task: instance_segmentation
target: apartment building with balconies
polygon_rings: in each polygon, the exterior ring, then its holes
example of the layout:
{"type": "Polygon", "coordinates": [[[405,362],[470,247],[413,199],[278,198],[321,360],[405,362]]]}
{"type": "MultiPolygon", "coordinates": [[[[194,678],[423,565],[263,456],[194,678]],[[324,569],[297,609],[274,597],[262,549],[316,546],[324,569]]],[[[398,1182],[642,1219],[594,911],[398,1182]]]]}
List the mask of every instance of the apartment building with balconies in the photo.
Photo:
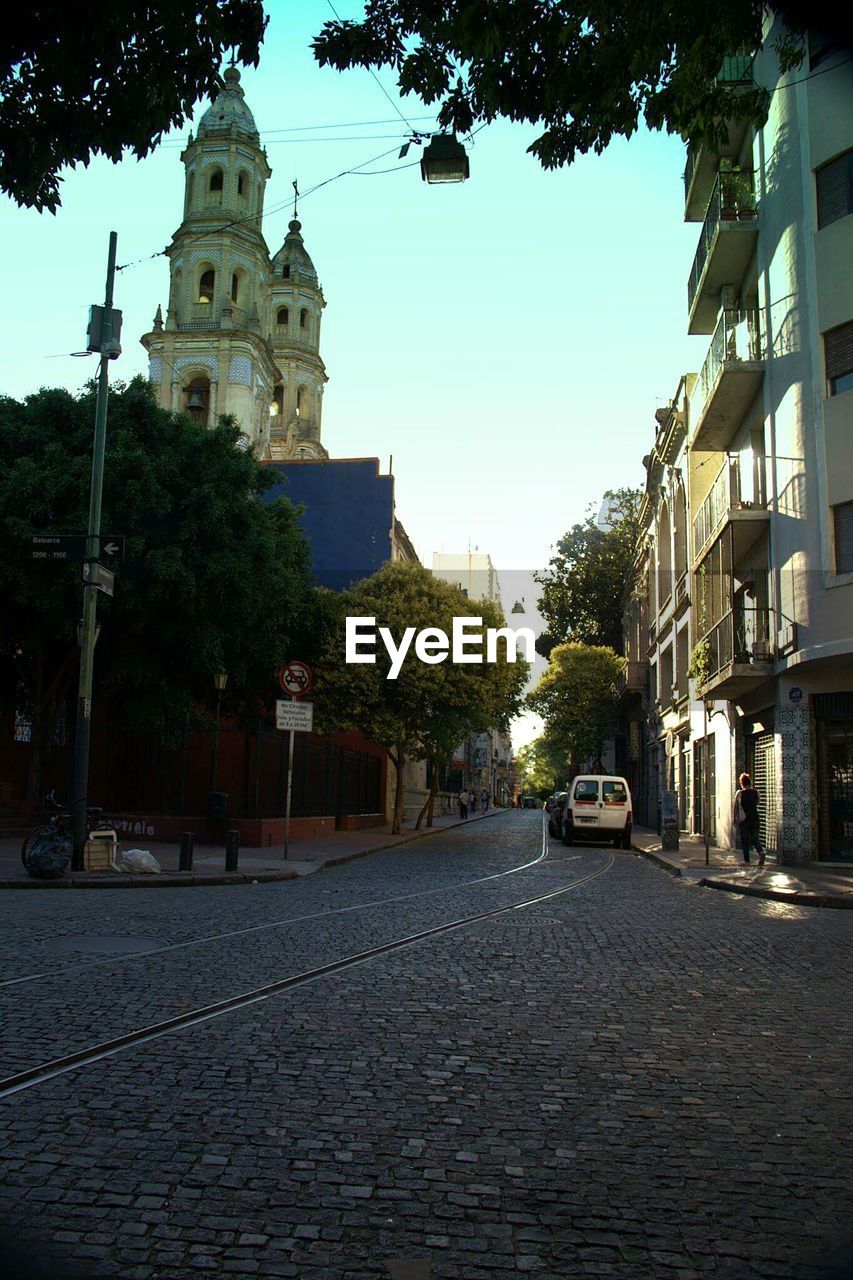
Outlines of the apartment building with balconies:
{"type": "Polygon", "coordinates": [[[701,692],[720,711],[714,742],[720,747],[723,721],[731,726],[728,760],[714,762],[719,842],[732,841],[731,799],[739,770],[751,772],[762,796],[762,828],[767,845],[787,861],[853,859],[853,67],[843,52],[812,42],[802,68],[780,77],[775,43],[781,25],[773,18],[755,58],[728,60],[721,73],[737,83],[761,85],[770,92],[768,117],[761,128],[733,125],[721,150],[690,150],[685,175],[685,218],[702,224],[687,287],[687,331],[708,336],[708,348],[697,378],[689,380],[687,460],[694,668],[702,671],[701,692]]]}

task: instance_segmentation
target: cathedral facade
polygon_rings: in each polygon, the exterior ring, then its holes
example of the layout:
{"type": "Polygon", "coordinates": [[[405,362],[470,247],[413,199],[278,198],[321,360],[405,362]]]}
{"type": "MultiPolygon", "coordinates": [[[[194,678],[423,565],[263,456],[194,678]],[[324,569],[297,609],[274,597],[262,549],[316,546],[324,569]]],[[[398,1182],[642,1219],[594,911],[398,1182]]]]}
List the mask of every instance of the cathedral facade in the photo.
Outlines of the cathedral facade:
{"type": "Polygon", "coordinates": [[[213,425],[221,414],[234,415],[246,440],[262,460],[321,459],[329,456],[321,442],[322,398],[327,377],[319,351],[321,318],[325,302],[316,271],[302,239],[300,221],[293,219],[279,251],[271,257],[261,229],[265,188],[271,172],[235,66],[224,72],[223,85],[182,154],[186,177],[183,220],[166,251],[170,264],[170,292],[165,322],[159,306],[152,330],[140,339],[149,354],[149,376],[162,408],[185,411],[201,422],[213,425]]]}

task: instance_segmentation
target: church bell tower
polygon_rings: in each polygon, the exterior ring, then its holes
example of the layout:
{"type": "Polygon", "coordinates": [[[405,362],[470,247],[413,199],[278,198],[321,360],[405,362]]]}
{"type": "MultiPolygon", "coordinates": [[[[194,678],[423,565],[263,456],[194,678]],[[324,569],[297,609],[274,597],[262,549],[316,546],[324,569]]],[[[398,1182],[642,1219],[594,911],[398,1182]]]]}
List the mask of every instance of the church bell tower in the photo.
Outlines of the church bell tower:
{"type": "Polygon", "coordinates": [[[187,413],[211,427],[221,414],[233,415],[259,458],[328,457],[320,441],[320,408],[325,372],[319,353],[320,313],[325,301],[295,220],[273,262],[261,229],[265,188],[271,172],[235,66],[227,68],[219,93],[203,116],[181,157],[186,170],[183,220],[166,251],[170,264],[170,292],[165,322],[159,307],[151,331],[140,339],[149,354],[149,376],[162,407],[187,413]]]}

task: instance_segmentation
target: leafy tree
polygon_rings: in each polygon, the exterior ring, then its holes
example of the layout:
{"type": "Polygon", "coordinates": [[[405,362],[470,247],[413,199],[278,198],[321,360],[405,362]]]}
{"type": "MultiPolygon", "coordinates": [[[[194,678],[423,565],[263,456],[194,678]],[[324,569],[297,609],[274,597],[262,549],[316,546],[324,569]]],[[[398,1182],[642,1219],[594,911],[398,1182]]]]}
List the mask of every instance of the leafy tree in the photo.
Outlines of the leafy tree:
{"type": "MultiPolygon", "coordinates": [[[[289,652],[290,638],[312,608],[308,548],[297,526],[297,510],[284,498],[266,507],[259,496],[274,478],[250,452],[238,448],[239,428],[226,418],[212,430],[158,408],[145,380],[111,390],[108,414],[102,529],[127,537],[125,559],[117,573],[114,599],[100,596],[98,612],[102,630],[95,652],[95,701],[108,698],[112,710],[126,721],[176,737],[196,707],[210,701],[213,675],[224,670],[229,674],[228,698],[233,703],[261,694],[289,652]]],[[[28,703],[32,724],[32,761],[27,799],[37,800],[57,712],[75,689],[79,655],[75,628],[81,611],[81,564],[35,563],[29,558],[32,534],[86,531],[94,415],[94,389],[76,397],[64,390],[43,390],[21,402],[0,399],[0,654],[6,686],[18,685],[28,703]]]]}
{"type": "Polygon", "coordinates": [[[520,786],[524,793],[536,792],[543,799],[555,791],[562,789],[566,781],[567,765],[567,750],[543,735],[520,748],[517,756],[520,772],[520,786]]]}
{"type": "MultiPolygon", "coordinates": [[[[763,120],[770,97],[763,89],[744,90],[717,81],[716,74],[725,56],[742,48],[754,50],[762,43],[763,0],[719,0],[712,8],[693,0],[658,7],[604,0],[367,0],[364,19],[328,21],[313,45],[319,62],[343,68],[389,65],[396,72],[401,92],[416,92],[427,104],[440,103],[440,126],[466,134],[476,122],[503,117],[546,127],[529,148],[547,169],[571,162],[578,153],[601,152],[616,135],[632,136],[643,118],[650,128],[680,133],[692,142],[722,143],[729,119],[763,120]]],[[[783,15],[789,10],[793,33],[778,41],[784,70],[800,65],[803,57],[802,30],[808,21],[844,31],[841,13],[832,21],[827,4],[804,13],[804,5],[774,0],[768,8],[783,15]]]]}
{"type": "Polygon", "coordinates": [[[549,666],[527,699],[530,706],[545,718],[545,736],[553,743],[559,743],[564,751],[576,760],[599,760],[604,742],[613,726],[616,709],[616,681],[625,663],[612,648],[575,643],[565,643],[555,647],[550,656],[549,666]]]}
{"type": "Polygon", "coordinates": [[[599,528],[591,506],[585,520],[573,526],[561,539],[546,571],[534,576],[544,590],[538,606],[547,623],[547,629],[536,646],[547,658],[555,644],[570,640],[589,645],[605,645],[620,651],[623,645],[620,598],[640,534],[639,511],[643,490],[623,489],[605,492],[604,499],[609,513],[605,528],[599,528]]]}
{"type": "Polygon", "coordinates": [[[256,65],[266,24],[261,0],[93,0],[83,6],[52,0],[47,3],[16,6],[5,16],[0,51],[0,188],[21,204],[55,211],[59,204],[59,170],[102,153],[117,162],[126,148],[144,157],[165,132],[187,120],[199,98],[216,91],[223,54],[233,47],[241,63],[256,65]]]}
{"type": "Polygon", "coordinates": [[[479,616],[485,627],[504,625],[499,609],[490,601],[470,601],[454,586],[435,578],[418,564],[391,563],[338,597],[338,625],[332,630],[320,663],[317,685],[318,718],[329,727],[358,729],[385,749],[396,770],[393,830],[399,832],[403,820],[406,762],[426,759],[433,764],[433,795],[437,786],[438,766],[450,760],[453,750],[467,733],[505,727],[520,706],[528,669],[526,661],[506,662],[503,643],[498,646],[498,663],[456,664],[448,658],[436,664],[426,664],[417,657],[412,643],[396,680],[386,678],[392,663],[381,640],[377,639],[375,664],[346,664],[345,657],[345,616],[372,617],[399,642],[406,628],[440,628],[450,636],[453,616],[479,616]]]}

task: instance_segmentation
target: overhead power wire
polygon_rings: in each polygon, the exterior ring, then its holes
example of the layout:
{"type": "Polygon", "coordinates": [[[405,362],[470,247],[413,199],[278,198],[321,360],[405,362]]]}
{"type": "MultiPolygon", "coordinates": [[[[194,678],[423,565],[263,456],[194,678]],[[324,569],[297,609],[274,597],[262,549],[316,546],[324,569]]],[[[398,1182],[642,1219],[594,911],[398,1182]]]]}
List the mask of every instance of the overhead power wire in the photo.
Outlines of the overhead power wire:
{"type": "MultiPolygon", "coordinates": [[[[374,68],[368,66],[367,69],[381,91],[387,100],[409,130],[411,132],[415,132],[411,123],[406,117],[401,109],[388,92],[373,69],[374,68]]],[[[342,21],[341,17],[331,0],[327,0],[329,7],[338,21],[342,21]]]]}

